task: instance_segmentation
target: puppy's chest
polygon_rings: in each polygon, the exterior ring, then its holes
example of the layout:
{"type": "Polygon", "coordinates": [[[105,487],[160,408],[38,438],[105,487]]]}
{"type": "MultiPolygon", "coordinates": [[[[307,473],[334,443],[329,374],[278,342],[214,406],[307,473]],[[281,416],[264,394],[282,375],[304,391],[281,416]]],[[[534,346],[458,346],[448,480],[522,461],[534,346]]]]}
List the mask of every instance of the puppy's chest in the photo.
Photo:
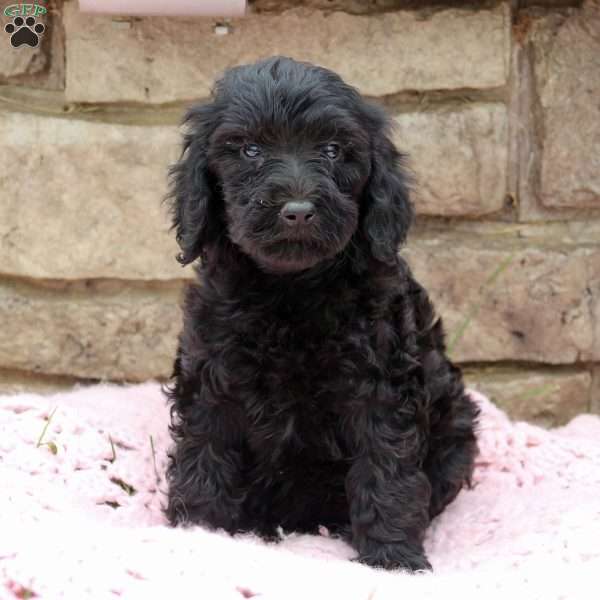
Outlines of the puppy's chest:
{"type": "Polygon", "coordinates": [[[347,319],[338,321],[323,319],[299,323],[280,319],[264,323],[255,329],[251,340],[245,339],[253,348],[257,363],[257,381],[265,391],[276,394],[286,392],[291,397],[308,397],[320,405],[327,404],[332,408],[342,394],[347,396],[357,378],[362,378],[368,374],[370,368],[385,360],[385,351],[378,347],[375,325],[364,318],[347,319]]]}
{"type": "Polygon", "coordinates": [[[377,347],[377,327],[361,318],[333,323],[330,327],[327,322],[295,323],[276,319],[256,330],[251,340],[246,337],[246,344],[251,347],[256,367],[253,394],[246,397],[245,406],[252,436],[258,445],[267,437],[278,447],[284,447],[293,452],[307,451],[324,459],[339,459],[345,455],[343,428],[346,419],[365,388],[364,381],[381,375],[386,353],[377,347]]]}

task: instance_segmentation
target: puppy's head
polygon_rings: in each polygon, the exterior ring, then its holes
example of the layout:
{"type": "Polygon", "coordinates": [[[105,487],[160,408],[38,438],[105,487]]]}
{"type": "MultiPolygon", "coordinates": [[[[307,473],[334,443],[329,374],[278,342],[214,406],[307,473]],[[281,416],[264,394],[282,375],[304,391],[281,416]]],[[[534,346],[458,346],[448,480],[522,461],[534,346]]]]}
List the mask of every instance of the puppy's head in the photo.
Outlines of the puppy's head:
{"type": "Polygon", "coordinates": [[[229,70],[216,85],[211,102],[190,109],[184,121],[187,126],[182,157],[171,169],[171,193],[174,224],[181,249],[180,262],[187,264],[202,255],[206,258],[222,244],[232,242],[267,272],[288,273],[307,269],[342,252],[354,236],[362,236],[374,259],[391,263],[396,260],[397,247],[404,239],[413,216],[400,156],[389,137],[389,123],[383,111],[362,99],[355,89],[347,85],[334,73],[323,68],[278,57],[229,70]]]}

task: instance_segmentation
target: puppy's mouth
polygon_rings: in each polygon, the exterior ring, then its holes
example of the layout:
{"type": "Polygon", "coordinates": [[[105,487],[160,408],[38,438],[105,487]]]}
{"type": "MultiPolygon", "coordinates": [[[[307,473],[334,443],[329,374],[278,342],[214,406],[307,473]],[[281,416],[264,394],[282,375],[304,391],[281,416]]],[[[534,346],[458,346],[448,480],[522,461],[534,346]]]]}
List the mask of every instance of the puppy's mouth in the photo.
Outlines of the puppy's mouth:
{"type": "Polygon", "coordinates": [[[267,270],[273,272],[292,272],[304,270],[314,266],[323,260],[330,257],[330,254],[324,246],[313,238],[290,236],[286,236],[286,238],[275,240],[267,244],[261,245],[257,257],[258,262],[267,270]]]}

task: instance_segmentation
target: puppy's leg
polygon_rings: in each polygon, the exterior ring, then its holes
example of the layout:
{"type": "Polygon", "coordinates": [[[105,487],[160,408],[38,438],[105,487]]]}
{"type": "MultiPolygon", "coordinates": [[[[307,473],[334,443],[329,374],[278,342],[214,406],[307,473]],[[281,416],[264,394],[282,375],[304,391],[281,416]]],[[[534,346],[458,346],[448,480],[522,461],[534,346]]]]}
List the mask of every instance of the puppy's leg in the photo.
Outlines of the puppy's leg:
{"type": "Polygon", "coordinates": [[[165,513],[171,525],[186,524],[201,524],[214,528],[222,528],[233,534],[240,528],[240,510],[245,496],[239,485],[241,466],[240,453],[232,449],[227,449],[215,440],[187,438],[180,441],[170,455],[167,473],[168,483],[168,503],[165,513]]]}
{"type": "Polygon", "coordinates": [[[465,393],[461,372],[445,355],[444,333],[441,319],[435,319],[433,307],[424,289],[415,281],[411,279],[414,314],[414,322],[410,322],[411,312],[403,314],[405,329],[418,328],[421,348],[420,365],[428,399],[427,405],[429,426],[428,453],[425,459],[424,468],[432,487],[431,505],[429,510],[430,518],[435,517],[454,499],[464,484],[469,483],[477,450],[474,431],[478,412],[477,407],[465,393]]]}
{"type": "Polygon", "coordinates": [[[170,395],[173,402],[171,431],[175,444],[169,455],[167,474],[168,490],[168,502],[165,513],[171,524],[201,523],[213,528],[223,528],[232,534],[242,527],[242,505],[245,499],[245,489],[243,485],[243,460],[241,446],[240,426],[235,413],[231,408],[215,402],[208,405],[204,394],[189,391],[191,387],[178,384],[170,395]]]}
{"type": "Polygon", "coordinates": [[[414,446],[419,436],[415,427],[396,433],[385,415],[372,415],[360,433],[362,440],[360,454],[350,469],[346,481],[346,489],[349,502],[353,544],[359,553],[358,560],[366,564],[390,569],[397,568],[419,570],[431,568],[423,549],[424,534],[429,522],[429,510],[431,490],[429,480],[418,465],[418,449],[414,446]]]}
{"type": "Polygon", "coordinates": [[[464,394],[461,386],[458,394],[448,396],[437,402],[443,411],[432,424],[429,451],[424,467],[432,487],[431,502],[429,512],[431,519],[438,515],[449,503],[453,501],[463,486],[470,483],[477,448],[474,430],[478,409],[469,397],[464,394]]]}

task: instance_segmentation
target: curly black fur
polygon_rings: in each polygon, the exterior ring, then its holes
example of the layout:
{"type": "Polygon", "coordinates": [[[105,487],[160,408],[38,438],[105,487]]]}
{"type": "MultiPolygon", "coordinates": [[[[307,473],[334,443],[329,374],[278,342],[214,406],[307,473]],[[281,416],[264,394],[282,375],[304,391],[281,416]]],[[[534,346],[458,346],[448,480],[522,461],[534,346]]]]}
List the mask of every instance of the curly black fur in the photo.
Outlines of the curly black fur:
{"type": "Polygon", "coordinates": [[[188,289],[170,396],[174,445],[168,467],[168,520],[173,524],[199,523],[231,532],[254,531],[272,540],[281,526],[286,531],[315,532],[320,524],[351,541],[363,563],[389,568],[430,569],[423,547],[424,530],[470,479],[476,448],[474,431],[477,409],[464,392],[460,370],[446,358],[442,327],[426,294],[397,253],[411,223],[412,211],[401,156],[391,142],[387,115],[328,70],[284,58],[275,58],[229,70],[216,86],[211,102],[191,109],[184,120],[188,126],[181,159],[172,169],[172,209],[183,265],[202,257],[197,283],[188,289]],[[290,201],[311,201],[315,213],[306,227],[289,227],[282,217],[281,208],[290,201]]]}

